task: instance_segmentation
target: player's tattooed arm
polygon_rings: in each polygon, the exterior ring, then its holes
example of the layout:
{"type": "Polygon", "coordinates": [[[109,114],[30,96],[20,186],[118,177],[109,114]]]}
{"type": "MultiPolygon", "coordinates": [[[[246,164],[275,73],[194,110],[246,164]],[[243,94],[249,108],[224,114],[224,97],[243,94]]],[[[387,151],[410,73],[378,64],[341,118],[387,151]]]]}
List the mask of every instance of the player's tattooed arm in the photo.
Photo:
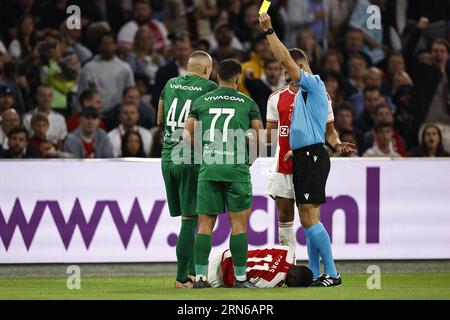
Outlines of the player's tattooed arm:
{"type": "Polygon", "coordinates": [[[164,129],[164,102],[161,98],[159,101],[158,108],[157,119],[157,123],[158,127],[162,130],[164,129]]]}
{"type": "MultiPolygon", "coordinates": [[[[273,33],[267,34],[267,39],[272,50],[276,58],[282,65],[293,81],[299,82],[301,78],[301,71],[299,66],[295,62],[292,58],[288,50],[280,40],[274,31],[273,33]]],[[[266,31],[271,29],[273,30],[270,16],[266,13],[260,14],[259,20],[261,28],[266,31]]]]}

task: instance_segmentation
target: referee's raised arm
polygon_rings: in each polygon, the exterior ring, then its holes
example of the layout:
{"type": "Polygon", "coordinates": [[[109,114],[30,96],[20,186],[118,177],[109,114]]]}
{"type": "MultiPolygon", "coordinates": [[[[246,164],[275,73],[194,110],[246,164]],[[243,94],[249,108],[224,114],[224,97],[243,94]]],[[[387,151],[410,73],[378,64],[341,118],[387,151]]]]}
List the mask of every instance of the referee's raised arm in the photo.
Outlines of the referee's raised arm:
{"type": "Polygon", "coordinates": [[[259,20],[261,27],[264,31],[267,39],[272,50],[276,58],[281,64],[286,71],[290,76],[293,81],[299,82],[301,78],[301,66],[299,67],[292,58],[288,50],[280,40],[274,31],[272,25],[270,16],[266,13],[260,15],[259,20]]]}

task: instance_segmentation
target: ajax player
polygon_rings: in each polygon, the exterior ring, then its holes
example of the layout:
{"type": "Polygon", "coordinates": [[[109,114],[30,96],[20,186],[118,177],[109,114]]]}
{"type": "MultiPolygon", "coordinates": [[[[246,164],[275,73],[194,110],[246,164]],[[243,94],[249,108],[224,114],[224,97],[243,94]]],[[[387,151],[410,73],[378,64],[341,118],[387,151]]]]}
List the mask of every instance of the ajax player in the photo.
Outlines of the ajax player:
{"type": "MultiPolygon", "coordinates": [[[[309,268],[302,266],[295,266],[294,252],[287,246],[276,246],[278,247],[256,250],[250,250],[248,254],[246,274],[249,281],[257,288],[272,288],[281,286],[285,284],[289,287],[308,287],[312,282],[312,272],[309,268]]],[[[210,285],[214,288],[223,287],[232,287],[234,279],[234,271],[232,258],[230,250],[225,250],[217,253],[211,257],[208,272],[210,285]]]]}

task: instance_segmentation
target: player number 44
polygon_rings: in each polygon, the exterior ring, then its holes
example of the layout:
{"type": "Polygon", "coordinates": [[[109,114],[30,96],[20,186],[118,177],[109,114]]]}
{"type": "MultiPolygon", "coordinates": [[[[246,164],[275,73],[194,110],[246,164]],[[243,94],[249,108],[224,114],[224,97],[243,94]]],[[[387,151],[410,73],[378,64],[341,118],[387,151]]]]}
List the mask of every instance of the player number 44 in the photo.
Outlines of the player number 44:
{"type": "Polygon", "coordinates": [[[178,127],[179,128],[183,128],[185,127],[185,123],[187,119],[190,112],[190,108],[192,103],[192,100],[187,99],[179,115],[178,120],[175,120],[178,101],[178,98],[175,98],[170,107],[168,112],[167,121],[167,126],[169,126],[170,127],[172,132],[178,127]]]}

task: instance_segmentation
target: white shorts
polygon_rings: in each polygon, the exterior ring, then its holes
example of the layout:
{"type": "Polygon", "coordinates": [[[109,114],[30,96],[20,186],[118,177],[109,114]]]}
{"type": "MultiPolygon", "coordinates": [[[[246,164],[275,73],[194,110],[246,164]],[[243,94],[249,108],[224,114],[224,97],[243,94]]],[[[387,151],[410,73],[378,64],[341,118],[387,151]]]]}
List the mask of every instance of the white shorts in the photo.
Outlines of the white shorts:
{"type": "Polygon", "coordinates": [[[212,288],[215,288],[224,287],[224,284],[222,278],[222,274],[221,265],[223,254],[223,250],[220,251],[215,253],[214,255],[210,256],[208,268],[208,281],[212,288]]]}
{"type": "Polygon", "coordinates": [[[294,176],[275,172],[270,176],[269,181],[268,190],[268,194],[273,198],[295,199],[295,195],[293,181],[293,177],[294,176]]]}

